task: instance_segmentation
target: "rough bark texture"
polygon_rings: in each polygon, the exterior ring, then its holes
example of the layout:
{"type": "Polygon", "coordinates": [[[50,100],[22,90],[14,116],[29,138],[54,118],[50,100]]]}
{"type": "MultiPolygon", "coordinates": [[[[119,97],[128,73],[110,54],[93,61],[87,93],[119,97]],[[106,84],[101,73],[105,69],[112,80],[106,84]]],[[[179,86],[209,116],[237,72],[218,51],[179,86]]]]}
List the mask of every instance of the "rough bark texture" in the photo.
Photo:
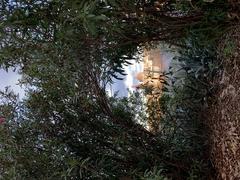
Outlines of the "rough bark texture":
{"type": "Polygon", "coordinates": [[[219,55],[219,60],[221,60],[223,69],[219,75],[213,82],[213,86],[217,87],[216,97],[214,101],[211,105],[209,109],[208,119],[207,123],[209,124],[211,135],[210,133],[211,149],[211,159],[214,166],[216,170],[217,178],[215,179],[224,180],[231,180],[240,179],[240,26],[238,25],[228,32],[222,39],[218,49],[219,55]]]}

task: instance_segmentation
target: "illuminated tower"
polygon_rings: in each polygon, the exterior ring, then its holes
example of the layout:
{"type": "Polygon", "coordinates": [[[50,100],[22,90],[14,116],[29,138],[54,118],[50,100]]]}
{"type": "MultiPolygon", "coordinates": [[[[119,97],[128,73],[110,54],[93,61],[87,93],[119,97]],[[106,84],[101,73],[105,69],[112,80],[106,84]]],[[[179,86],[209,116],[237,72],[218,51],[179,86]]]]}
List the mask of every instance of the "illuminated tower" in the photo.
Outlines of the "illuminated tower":
{"type": "Polygon", "coordinates": [[[143,72],[141,72],[137,73],[135,77],[141,82],[137,86],[136,84],[136,88],[145,89],[145,94],[147,105],[147,109],[148,119],[147,126],[148,130],[154,133],[158,131],[159,130],[161,115],[160,102],[159,100],[162,94],[162,90],[164,78],[163,74],[166,69],[163,59],[161,56],[161,52],[159,48],[154,49],[150,50],[145,50],[144,54],[143,63],[143,72]]]}

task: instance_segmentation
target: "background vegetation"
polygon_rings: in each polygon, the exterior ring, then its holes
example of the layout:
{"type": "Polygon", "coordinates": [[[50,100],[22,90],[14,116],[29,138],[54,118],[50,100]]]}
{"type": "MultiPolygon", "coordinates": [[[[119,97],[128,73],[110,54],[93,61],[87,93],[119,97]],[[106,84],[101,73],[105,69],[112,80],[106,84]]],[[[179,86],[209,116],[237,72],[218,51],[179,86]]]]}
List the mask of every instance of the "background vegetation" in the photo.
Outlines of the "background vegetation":
{"type": "Polygon", "coordinates": [[[0,113],[1,118],[0,131],[0,178],[5,179],[128,179],[207,179],[212,175],[207,153],[206,130],[199,114],[206,104],[206,98],[213,92],[207,83],[215,71],[215,41],[232,21],[226,17],[231,8],[225,1],[207,2],[201,0],[195,1],[124,1],[111,0],[95,1],[79,1],[75,0],[67,1],[36,1],[32,0],[12,1],[2,0],[0,6],[0,66],[5,69],[12,67],[19,67],[22,75],[21,84],[27,87],[27,97],[20,101],[9,89],[1,93],[0,113]],[[164,114],[162,118],[161,132],[154,134],[150,133],[141,125],[136,117],[146,121],[142,111],[141,102],[138,94],[129,98],[119,99],[115,97],[110,98],[106,95],[105,86],[114,78],[118,78],[117,73],[124,74],[123,65],[132,63],[143,49],[159,42],[163,41],[176,46],[181,50],[179,57],[175,60],[180,68],[173,67],[172,75],[167,78],[166,92],[160,101],[164,114]]]}

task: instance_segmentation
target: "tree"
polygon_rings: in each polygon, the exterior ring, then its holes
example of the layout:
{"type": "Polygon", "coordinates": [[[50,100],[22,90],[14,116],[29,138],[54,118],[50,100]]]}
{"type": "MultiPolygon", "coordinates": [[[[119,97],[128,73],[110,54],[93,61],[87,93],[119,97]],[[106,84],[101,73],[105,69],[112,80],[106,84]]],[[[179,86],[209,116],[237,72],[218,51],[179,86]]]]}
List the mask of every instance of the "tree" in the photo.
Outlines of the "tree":
{"type": "MultiPolygon", "coordinates": [[[[4,178],[15,178],[36,179],[47,178],[51,179],[68,178],[72,179],[91,178],[114,178],[124,176],[138,177],[143,175],[145,170],[155,166],[162,166],[167,167],[165,174],[173,178],[186,173],[188,167],[187,163],[173,160],[167,156],[163,156],[164,146],[159,136],[151,134],[140,125],[134,121],[133,112],[128,110],[128,104],[124,104],[126,109],[120,109],[122,101],[109,101],[105,91],[105,84],[119,73],[124,74],[122,68],[123,64],[129,64],[148,42],[150,44],[154,41],[171,41],[186,36],[188,27],[197,25],[203,18],[203,11],[190,11],[182,12],[177,10],[172,1],[164,1],[159,4],[149,1],[78,1],[74,0],[68,1],[36,1],[32,0],[12,1],[2,0],[0,6],[0,65],[5,68],[14,67],[19,67],[23,76],[22,83],[28,87],[28,96],[20,103],[15,104],[11,116],[5,117],[9,124],[2,126],[2,137],[8,137],[1,142],[7,146],[2,148],[4,165],[0,168],[4,178]],[[10,152],[12,156],[10,158],[5,154],[10,152]],[[29,157],[37,157],[35,160],[29,157]]],[[[2,107],[8,107],[5,103],[2,107]]]]}

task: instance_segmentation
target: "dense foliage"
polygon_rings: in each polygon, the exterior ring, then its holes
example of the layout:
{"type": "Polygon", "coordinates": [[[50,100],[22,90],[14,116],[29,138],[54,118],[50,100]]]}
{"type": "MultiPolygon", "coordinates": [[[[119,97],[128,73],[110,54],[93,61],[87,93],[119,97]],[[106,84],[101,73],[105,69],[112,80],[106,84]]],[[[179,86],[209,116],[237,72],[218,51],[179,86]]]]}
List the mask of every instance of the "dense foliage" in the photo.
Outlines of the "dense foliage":
{"type": "MultiPolygon", "coordinates": [[[[0,178],[7,179],[100,179],[137,178],[162,179],[166,177],[176,179],[194,178],[196,174],[191,174],[194,168],[199,169],[199,164],[191,168],[192,162],[198,158],[187,158],[187,153],[199,153],[202,148],[193,149],[197,146],[190,144],[200,139],[196,135],[185,131],[188,125],[193,125],[193,119],[200,123],[193,115],[188,119],[180,118],[178,112],[190,110],[194,101],[187,96],[188,101],[180,102],[181,107],[173,108],[180,103],[169,104],[172,113],[177,112],[176,123],[185,126],[173,131],[175,125],[169,125],[162,133],[152,134],[136,121],[136,114],[141,114],[141,108],[136,98],[124,99],[108,98],[105,91],[106,84],[116,77],[117,73],[124,74],[122,67],[138,57],[144,47],[148,47],[154,42],[163,41],[183,47],[194,47],[193,42],[175,41],[180,39],[184,39],[193,34],[203,40],[201,36],[217,25],[216,29],[228,23],[225,19],[225,12],[215,15],[214,13],[228,9],[221,0],[210,5],[202,0],[195,3],[168,1],[164,2],[124,0],[79,1],[75,0],[67,1],[36,1],[32,0],[12,1],[2,0],[0,6],[0,66],[5,69],[12,67],[18,67],[22,77],[21,82],[27,89],[27,96],[22,100],[18,100],[12,92],[7,90],[1,94],[0,115],[2,119],[0,123],[0,178]],[[190,139],[186,139],[190,133],[190,139]]],[[[186,49],[181,61],[187,62],[187,66],[192,68],[183,67],[190,74],[184,81],[192,85],[196,80],[204,82],[204,74],[209,71],[210,66],[205,64],[208,59],[209,51],[202,59],[198,58],[202,45],[191,54],[186,49]]],[[[204,90],[196,93],[188,88],[176,92],[185,95],[191,95],[194,100],[199,100],[204,90]]],[[[204,173],[201,168],[198,173],[204,173]]],[[[180,100],[186,99],[180,96],[180,100]]]]}

